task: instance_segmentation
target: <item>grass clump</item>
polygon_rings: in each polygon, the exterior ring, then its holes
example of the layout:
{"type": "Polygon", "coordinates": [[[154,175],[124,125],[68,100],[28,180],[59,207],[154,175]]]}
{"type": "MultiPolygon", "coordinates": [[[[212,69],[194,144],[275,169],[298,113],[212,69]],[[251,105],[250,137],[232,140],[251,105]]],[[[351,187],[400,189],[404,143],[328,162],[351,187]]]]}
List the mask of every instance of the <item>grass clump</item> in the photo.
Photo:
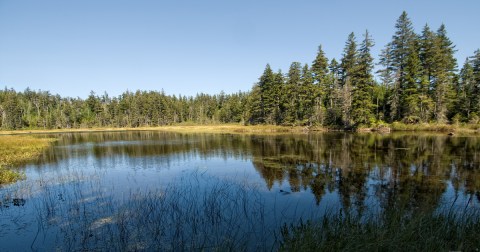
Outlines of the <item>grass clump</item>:
{"type": "Polygon", "coordinates": [[[284,225],[281,232],[283,239],[280,251],[478,251],[480,247],[480,240],[477,236],[480,232],[480,225],[478,211],[472,211],[468,213],[407,213],[403,211],[392,210],[377,218],[363,219],[353,215],[340,213],[326,216],[316,222],[309,221],[290,226],[284,225]]]}
{"type": "Polygon", "coordinates": [[[0,184],[4,184],[16,182],[16,181],[25,179],[25,174],[21,173],[17,171],[12,170],[1,167],[0,168],[0,184]]]}
{"type": "Polygon", "coordinates": [[[8,136],[0,136],[0,184],[12,183],[25,178],[25,175],[17,171],[12,169],[13,167],[34,159],[47,147],[56,139],[49,138],[42,138],[31,136],[23,136],[12,135],[8,136]]]}

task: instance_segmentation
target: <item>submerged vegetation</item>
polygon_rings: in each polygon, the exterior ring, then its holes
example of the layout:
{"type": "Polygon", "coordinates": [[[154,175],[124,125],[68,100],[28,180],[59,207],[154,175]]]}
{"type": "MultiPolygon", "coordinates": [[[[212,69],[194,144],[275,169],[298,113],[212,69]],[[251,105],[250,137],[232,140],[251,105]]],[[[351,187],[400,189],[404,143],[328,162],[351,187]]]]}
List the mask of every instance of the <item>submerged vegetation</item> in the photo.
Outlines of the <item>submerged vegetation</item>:
{"type": "Polygon", "coordinates": [[[359,43],[353,32],[348,36],[341,59],[327,59],[323,47],[319,46],[317,54],[311,65],[293,62],[285,75],[281,70],[275,72],[268,63],[258,82],[249,91],[230,94],[221,93],[216,95],[198,94],[194,97],[167,95],[162,91],[127,91],[117,97],[111,97],[106,93],[99,95],[92,92],[86,99],[63,97],[51,94],[47,91],[33,91],[29,89],[21,92],[6,88],[0,92],[0,129],[59,129],[103,127],[124,128],[150,127],[177,124],[208,124],[231,123],[248,125],[255,124],[316,126],[340,129],[354,129],[400,122],[406,125],[429,123],[434,127],[446,124],[459,124],[480,125],[480,50],[475,51],[473,56],[466,59],[461,70],[457,71],[457,61],[454,56],[455,46],[448,36],[446,26],[442,24],[435,32],[426,24],[419,34],[414,31],[412,22],[404,11],[397,20],[392,40],[387,44],[376,62],[370,52],[374,44],[371,34],[367,30],[359,43]],[[376,73],[377,81],[374,77],[373,66],[377,63],[383,67],[376,73]]]}
{"type": "Polygon", "coordinates": [[[25,176],[12,168],[15,166],[34,159],[47,147],[55,140],[51,138],[43,138],[31,136],[22,136],[12,135],[10,136],[0,136],[0,184],[9,183],[25,178],[25,176]]]}

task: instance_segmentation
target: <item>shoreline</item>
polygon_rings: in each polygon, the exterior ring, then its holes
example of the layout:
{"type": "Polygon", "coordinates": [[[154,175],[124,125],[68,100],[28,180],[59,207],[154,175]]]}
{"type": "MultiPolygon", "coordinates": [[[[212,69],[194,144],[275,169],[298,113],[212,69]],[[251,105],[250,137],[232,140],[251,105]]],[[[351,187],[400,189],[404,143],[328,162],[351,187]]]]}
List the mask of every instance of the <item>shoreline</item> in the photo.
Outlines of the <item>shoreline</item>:
{"type": "Polygon", "coordinates": [[[31,129],[9,130],[0,130],[0,135],[22,135],[45,134],[78,133],[101,132],[116,132],[139,131],[160,131],[171,132],[194,133],[234,133],[238,134],[261,133],[298,133],[321,132],[339,132],[376,133],[383,134],[393,132],[433,132],[455,134],[476,134],[480,133],[480,125],[462,125],[440,124],[405,124],[396,122],[385,126],[390,130],[385,132],[376,128],[359,128],[354,131],[331,128],[316,126],[289,126],[267,125],[248,125],[226,124],[198,125],[173,125],[163,126],[141,127],[126,127],[122,128],[110,127],[82,128],[58,129],[31,129]]]}
{"type": "Polygon", "coordinates": [[[302,133],[312,131],[329,131],[325,128],[317,127],[312,127],[308,128],[304,126],[287,126],[265,125],[252,125],[246,126],[242,125],[222,124],[213,124],[211,125],[173,125],[165,126],[137,127],[135,128],[131,127],[119,128],[109,127],[87,128],[63,129],[31,129],[9,130],[0,130],[0,135],[20,135],[43,134],[74,133],[105,132],[116,132],[139,131],[155,131],[178,132],[212,133],[302,133]]]}

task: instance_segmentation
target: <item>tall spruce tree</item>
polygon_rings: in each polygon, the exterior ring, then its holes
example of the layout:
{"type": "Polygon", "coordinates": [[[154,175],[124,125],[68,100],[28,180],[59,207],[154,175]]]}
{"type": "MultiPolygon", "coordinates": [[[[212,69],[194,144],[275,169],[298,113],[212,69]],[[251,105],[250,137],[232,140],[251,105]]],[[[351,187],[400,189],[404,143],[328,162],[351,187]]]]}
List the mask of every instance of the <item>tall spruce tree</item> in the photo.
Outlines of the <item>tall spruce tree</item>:
{"type": "Polygon", "coordinates": [[[405,70],[409,54],[414,51],[410,48],[414,45],[414,41],[416,38],[416,34],[414,33],[413,26],[405,11],[404,11],[399,18],[395,26],[396,30],[394,35],[392,37],[392,41],[386,46],[391,47],[387,50],[391,54],[390,58],[391,60],[391,69],[393,70],[395,78],[394,81],[394,86],[389,93],[389,98],[390,109],[389,114],[392,120],[401,120],[403,117],[402,111],[406,110],[400,105],[401,98],[406,86],[405,75],[406,75],[405,70]]]}
{"type": "Polygon", "coordinates": [[[320,85],[324,83],[329,70],[328,67],[328,60],[322,48],[322,44],[318,47],[318,51],[315,59],[312,64],[311,70],[313,74],[315,82],[315,84],[320,85]]]}
{"type": "Polygon", "coordinates": [[[435,70],[436,34],[431,30],[427,23],[424,27],[420,36],[418,45],[419,57],[421,64],[421,78],[418,92],[419,108],[419,112],[420,120],[424,122],[429,121],[432,117],[434,111],[435,105],[433,99],[434,93],[431,87],[435,70]]]}
{"type": "Polygon", "coordinates": [[[477,49],[474,54],[474,55],[471,59],[471,64],[473,72],[472,94],[471,95],[473,104],[472,105],[471,111],[476,113],[477,114],[475,115],[480,117],[480,49],[477,49]]]}
{"type": "Polygon", "coordinates": [[[298,90],[297,113],[297,117],[299,121],[303,124],[310,123],[313,115],[314,103],[316,96],[316,92],[314,84],[314,76],[308,64],[304,64],[301,74],[301,80],[300,84],[297,89],[298,90]]]}
{"type": "Polygon", "coordinates": [[[284,97],[284,101],[285,115],[284,119],[286,123],[293,124],[299,119],[297,111],[301,84],[301,76],[302,68],[301,63],[297,62],[293,62],[290,66],[289,70],[287,74],[287,79],[283,95],[284,97]]]}
{"type": "Polygon", "coordinates": [[[478,111],[474,108],[478,106],[480,101],[478,96],[479,92],[479,88],[478,85],[475,85],[474,70],[469,59],[467,58],[460,72],[459,77],[457,101],[457,107],[464,118],[471,119],[470,116],[471,112],[477,113],[478,111]]]}
{"type": "Polygon", "coordinates": [[[342,86],[341,95],[341,103],[343,119],[343,124],[347,127],[351,127],[353,123],[351,117],[352,95],[353,83],[355,75],[357,68],[357,45],[355,36],[353,32],[349,34],[345,46],[343,56],[340,63],[341,69],[342,86]]]}
{"type": "Polygon", "coordinates": [[[330,73],[328,76],[328,82],[330,83],[328,92],[329,94],[326,109],[325,122],[323,123],[327,125],[338,126],[342,124],[342,118],[341,97],[341,72],[340,65],[334,57],[328,66],[330,73]]]}
{"type": "Polygon", "coordinates": [[[435,91],[434,95],[435,107],[435,120],[442,123],[447,121],[448,108],[452,106],[452,101],[454,100],[453,83],[455,76],[456,64],[456,60],[454,57],[455,47],[447,35],[445,25],[443,23],[437,31],[436,36],[435,64],[434,71],[434,76],[432,84],[433,88],[435,91]]]}
{"type": "Polygon", "coordinates": [[[277,126],[283,122],[284,113],[285,109],[283,105],[286,103],[283,100],[283,94],[285,91],[285,83],[284,76],[281,70],[278,70],[278,72],[274,74],[274,82],[273,89],[274,99],[273,118],[277,126]]]}
{"type": "MultiPolygon", "coordinates": [[[[385,121],[385,117],[390,118],[392,117],[388,114],[391,110],[396,111],[399,104],[399,93],[397,89],[396,91],[397,86],[395,82],[395,73],[393,68],[393,64],[391,50],[391,43],[388,43],[385,48],[381,50],[379,57],[379,65],[384,66],[376,72],[379,75],[381,87],[377,90],[382,94],[381,113],[381,119],[385,121]],[[385,99],[387,97],[391,98],[389,100],[385,99]]],[[[377,116],[380,116],[380,109],[381,108],[377,107],[377,116]]]]}
{"type": "Polygon", "coordinates": [[[261,117],[258,121],[263,123],[267,123],[271,124],[274,123],[273,116],[273,110],[275,106],[274,101],[275,103],[274,84],[274,74],[269,64],[267,64],[264,71],[262,75],[259,79],[259,83],[258,83],[260,90],[260,110],[261,117]]]}
{"type": "Polygon", "coordinates": [[[329,73],[328,64],[328,60],[323,50],[321,44],[318,49],[317,55],[315,59],[312,64],[311,70],[313,74],[315,86],[313,90],[313,98],[314,102],[313,115],[314,113],[312,120],[316,123],[323,124],[324,120],[326,107],[324,102],[328,101],[330,94],[330,85],[328,77],[328,71],[329,73]]]}
{"type": "Polygon", "coordinates": [[[370,53],[371,48],[374,44],[367,29],[364,35],[364,39],[361,44],[358,54],[358,59],[356,62],[356,68],[353,80],[352,81],[353,85],[352,94],[352,119],[355,124],[360,125],[358,124],[369,125],[374,119],[374,112],[375,105],[372,100],[374,83],[372,72],[373,66],[373,58],[370,53]]]}
{"type": "Polygon", "coordinates": [[[412,40],[412,45],[409,46],[410,53],[408,53],[406,62],[404,69],[404,89],[402,93],[400,98],[403,117],[403,120],[408,123],[416,123],[420,121],[421,110],[420,106],[420,84],[422,79],[421,72],[421,63],[417,52],[417,44],[415,40],[412,40]]]}

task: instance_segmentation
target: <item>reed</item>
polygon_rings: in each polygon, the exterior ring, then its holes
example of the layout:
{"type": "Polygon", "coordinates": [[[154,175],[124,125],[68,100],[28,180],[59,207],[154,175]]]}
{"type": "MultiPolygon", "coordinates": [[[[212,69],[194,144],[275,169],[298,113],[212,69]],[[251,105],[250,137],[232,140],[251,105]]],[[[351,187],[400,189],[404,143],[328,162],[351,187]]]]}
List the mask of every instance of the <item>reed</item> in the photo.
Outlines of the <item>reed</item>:
{"type": "Polygon", "coordinates": [[[422,212],[412,213],[405,210],[391,209],[379,216],[373,216],[366,218],[343,212],[328,214],[319,220],[302,222],[296,225],[284,225],[281,232],[283,239],[280,251],[478,251],[480,247],[480,240],[478,236],[480,230],[479,213],[478,209],[457,211],[451,210],[440,212],[422,212]]]}

